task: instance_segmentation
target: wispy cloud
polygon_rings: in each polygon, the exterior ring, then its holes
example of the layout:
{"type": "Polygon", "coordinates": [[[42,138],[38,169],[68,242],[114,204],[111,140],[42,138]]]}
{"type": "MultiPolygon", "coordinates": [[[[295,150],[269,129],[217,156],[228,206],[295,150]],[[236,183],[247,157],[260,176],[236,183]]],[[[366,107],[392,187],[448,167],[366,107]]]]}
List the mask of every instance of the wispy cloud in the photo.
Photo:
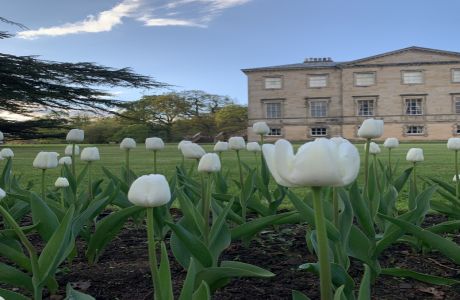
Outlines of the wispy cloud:
{"type": "Polygon", "coordinates": [[[44,36],[60,36],[81,33],[94,33],[111,31],[114,27],[123,23],[123,18],[133,18],[147,26],[176,26],[199,27],[207,27],[211,21],[221,14],[224,10],[247,3],[253,0],[144,0],[123,0],[111,9],[98,13],[97,16],[89,15],[84,20],[51,27],[43,27],[33,30],[27,30],[18,33],[18,37],[25,39],[33,39],[44,36]]]}

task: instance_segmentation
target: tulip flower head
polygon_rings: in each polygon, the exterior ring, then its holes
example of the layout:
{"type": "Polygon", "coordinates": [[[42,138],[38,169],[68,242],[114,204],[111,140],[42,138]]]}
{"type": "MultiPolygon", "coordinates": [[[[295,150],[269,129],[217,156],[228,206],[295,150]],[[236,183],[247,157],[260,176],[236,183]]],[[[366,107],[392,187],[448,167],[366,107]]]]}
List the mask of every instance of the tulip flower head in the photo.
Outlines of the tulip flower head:
{"type": "Polygon", "coordinates": [[[186,140],[182,140],[182,141],[178,143],[178,150],[181,150],[182,146],[186,144],[193,143],[190,141],[186,140]]]}
{"type": "Polygon", "coordinates": [[[195,143],[190,143],[192,142],[188,143],[183,143],[180,149],[184,157],[188,159],[199,159],[206,153],[204,149],[199,145],[195,143]]]}
{"type": "Polygon", "coordinates": [[[60,166],[61,165],[72,165],[72,161],[71,157],[67,156],[63,156],[65,157],[61,157],[58,162],[60,166]]]}
{"type": "Polygon", "coordinates": [[[130,138],[124,138],[120,144],[120,148],[126,150],[128,150],[136,148],[136,143],[134,139],[130,138]]]}
{"type": "Polygon", "coordinates": [[[161,206],[169,202],[171,198],[171,194],[169,185],[166,179],[163,175],[155,174],[151,174],[149,175],[144,175],[136,179],[132,184],[129,190],[128,194],[128,198],[130,202],[136,205],[146,207],[156,207],[161,206]]]}
{"type": "Polygon", "coordinates": [[[70,187],[69,186],[69,180],[68,182],[67,178],[63,177],[58,177],[56,181],[55,182],[55,187],[60,188],[70,187]]]}
{"type": "Polygon", "coordinates": [[[66,137],[66,140],[71,143],[78,143],[83,141],[84,139],[84,131],[79,129],[71,129],[68,133],[66,137]]]}
{"type": "Polygon", "coordinates": [[[228,142],[219,141],[215,144],[214,148],[214,152],[225,152],[229,150],[228,142]]]}
{"type": "Polygon", "coordinates": [[[93,162],[91,161],[96,161],[100,160],[100,158],[99,151],[97,147],[87,147],[82,150],[81,155],[80,157],[82,161],[93,162]]]}
{"type": "Polygon", "coordinates": [[[162,139],[157,137],[150,137],[152,138],[147,138],[145,141],[145,145],[147,150],[154,150],[152,151],[160,150],[164,149],[165,145],[162,139]]]}
{"type": "Polygon", "coordinates": [[[407,161],[414,162],[420,162],[424,161],[423,149],[419,148],[412,148],[407,152],[406,159],[407,161]]]}
{"type": "Polygon", "coordinates": [[[457,151],[460,150],[460,138],[449,138],[447,143],[447,147],[449,150],[453,150],[457,151]]]}
{"type": "MultiPolygon", "coordinates": [[[[371,142],[370,144],[369,153],[372,154],[379,154],[381,152],[380,148],[378,144],[374,142],[371,142]]],[[[366,149],[367,145],[368,144],[364,144],[364,148],[366,149]]]]}
{"type": "Polygon", "coordinates": [[[218,172],[221,170],[221,163],[219,157],[216,153],[207,153],[202,156],[199,162],[198,167],[198,171],[201,172],[209,173],[218,172]]]}
{"type": "Polygon", "coordinates": [[[314,187],[327,186],[344,186],[349,184],[355,180],[359,172],[360,160],[358,150],[348,141],[342,138],[336,138],[332,140],[322,138],[302,145],[295,155],[292,145],[287,141],[283,139],[277,141],[275,145],[269,144],[264,144],[262,148],[268,167],[276,182],[282,186],[291,187],[295,187],[310,186],[314,187]]]}
{"type": "Polygon", "coordinates": [[[261,151],[261,147],[260,147],[259,143],[255,142],[248,142],[246,148],[247,146],[247,151],[252,152],[259,152],[261,151]]]}
{"type": "Polygon", "coordinates": [[[0,156],[4,158],[13,158],[14,156],[14,152],[9,148],[3,148],[0,152],[0,156]]]}
{"type": "MultiPolygon", "coordinates": [[[[73,145],[67,145],[65,148],[64,154],[67,156],[72,156],[73,154],[73,145]]],[[[80,153],[80,147],[77,145],[75,145],[75,155],[79,155],[80,153]]]]}
{"type": "Polygon", "coordinates": [[[256,122],[255,124],[254,122],[252,129],[255,134],[260,135],[266,135],[270,132],[270,128],[269,127],[266,123],[267,122],[256,122]]]}
{"type": "Polygon", "coordinates": [[[0,200],[1,200],[6,197],[6,192],[2,189],[0,187],[0,200]]]}
{"type": "Polygon", "coordinates": [[[56,168],[58,165],[58,158],[59,154],[56,152],[46,152],[42,151],[37,154],[37,155],[33,162],[33,167],[36,168],[44,170],[49,169],[56,168]]]}
{"type": "Polygon", "coordinates": [[[372,119],[367,119],[363,122],[358,131],[358,135],[359,137],[368,139],[377,138],[383,135],[384,124],[383,120],[378,120],[371,118],[372,119]]]}
{"type": "Polygon", "coordinates": [[[246,148],[246,146],[245,141],[243,137],[230,137],[229,141],[228,139],[229,149],[234,150],[242,150],[246,148]]]}
{"type": "Polygon", "coordinates": [[[399,142],[397,138],[387,138],[384,143],[384,147],[387,148],[392,149],[390,148],[395,148],[399,147],[399,142]]]}

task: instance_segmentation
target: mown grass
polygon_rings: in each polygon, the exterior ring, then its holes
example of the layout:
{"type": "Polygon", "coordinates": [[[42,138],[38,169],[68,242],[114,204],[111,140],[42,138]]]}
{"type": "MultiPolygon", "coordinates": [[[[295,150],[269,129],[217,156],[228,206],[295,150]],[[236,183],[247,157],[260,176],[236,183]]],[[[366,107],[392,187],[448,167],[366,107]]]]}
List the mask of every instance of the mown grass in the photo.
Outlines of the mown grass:
{"type": "MultiPolygon", "coordinates": [[[[415,147],[424,148],[425,161],[417,166],[418,176],[430,176],[450,182],[454,174],[454,154],[447,149],[445,143],[404,143],[392,151],[392,162],[398,161],[398,173],[413,165],[405,160],[405,156],[409,148],[415,147]]],[[[6,145],[2,146],[12,148],[15,154],[14,161],[14,173],[22,177],[21,181],[25,183],[32,181],[34,191],[39,189],[41,171],[32,167],[32,163],[38,151],[55,151],[64,156],[65,144],[47,144],[45,145],[6,145]]],[[[104,166],[118,176],[125,158],[124,152],[116,145],[91,145],[99,147],[101,157],[101,161],[95,162],[93,169],[93,178],[105,177],[100,167],[104,166]]],[[[170,177],[174,174],[176,165],[181,164],[181,156],[176,144],[167,144],[165,149],[158,154],[158,172],[170,177]]],[[[153,153],[146,151],[143,144],[139,144],[137,148],[131,151],[131,168],[138,175],[153,173],[153,153]]],[[[230,151],[223,154],[223,169],[229,172],[229,176],[233,179],[238,180],[238,166],[235,151],[230,151]]],[[[51,187],[60,173],[60,168],[47,170],[47,186],[51,187]]],[[[241,158],[247,165],[254,166],[256,162],[254,154],[246,151],[241,151],[241,158]]],[[[388,157],[387,149],[381,147],[382,151],[377,157],[386,163],[388,157]]],[[[356,144],[363,160],[364,153],[363,144],[356,144]]],[[[77,159],[77,170],[81,170],[85,163],[77,159]]],[[[192,160],[186,160],[186,165],[191,168],[196,162],[192,160]]],[[[404,208],[405,191],[398,206],[404,208]]],[[[212,151],[212,144],[203,145],[206,151],[212,151]]],[[[363,179],[362,164],[359,180],[363,179]]],[[[81,145],[82,148],[89,145],[81,145]]]]}

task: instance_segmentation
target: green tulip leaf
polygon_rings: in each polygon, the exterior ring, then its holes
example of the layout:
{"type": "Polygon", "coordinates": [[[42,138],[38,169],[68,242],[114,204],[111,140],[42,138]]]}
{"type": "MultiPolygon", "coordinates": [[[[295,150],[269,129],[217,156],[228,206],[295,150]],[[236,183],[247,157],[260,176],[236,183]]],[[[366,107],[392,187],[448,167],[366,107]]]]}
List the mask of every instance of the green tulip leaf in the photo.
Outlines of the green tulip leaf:
{"type": "Polygon", "coordinates": [[[19,251],[6,243],[5,243],[0,240],[0,257],[3,257],[9,259],[20,267],[30,272],[32,271],[30,262],[29,257],[28,257],[21,251],[19,251]]]}
{"type": "Polygon", "coordinates": [[[333,300],[347,300],[347,299],[344,293],[345,285],[341,285],[343,286],[338,287],[335,292],[334,295],[334,296],[333,300]]]}
{"type": "Polygon", "coordinates": [[[306,296],[306,295],[301,292],[296,290],[292,290],[292,300],[310,300],[310,298],[306,296]]]}
{"type": "Polygon", "coordinates": [[[460,220],[449,220],[451,221],[446,221],[435,225],[426,229],[430,231],[431,232],[438,234],[445,233],[450,233],[458,231],[460,228],[460,220]]]}
{"type": "Polygon", "coordinates": [[[30,300],[30,298],[28,298],[18,293],[11,291],[3,289],[0,288],[0,296],[4,298],[4,299],[11,300],[30,300]]]}
{"type": "Polygon", "coordinates": [[[193,293],[192,300],[207,300],[211,299],[211,295],[209,285],[204,281],[203,280],[197,290],[193,293]]]}
{"type": "Polygon", "coordinates": [[[44,200],[36,194],[32,192],[30,195],[30,202],[32,217],[34,223],[40,223],[37,228],[37,230],[40,235],[45,241],[49,240],[56,229],[59,225],[59,221],[56,215],[50,208],[44,200]]]}
{"type": "Polygon", "coordinates": [[[33,290],[32,278],[27,274],[13,267],[0,262],[0,282],[5,284],[9,284],[12,285],[16,287],[21,287],[26,289],[30,291],[34,291],[33,290]]]}
{"type": "Polygon", "coordinates": [[[65,300],[95,300],[95,298],[89,295],[73,289],[70,283],[68,283],[66,287],[66,296],[65,300]]]}
{"type": "Polygon", "coordinates": [[[459,280],[437,276],[426,274],[420,273],[410,270],[399,268],[384,268],[381,272],[382,275],[386,275],[395,277],[410,278],[423,282],[436,285],[440,285],[449,286],[456,285],[460,284],[459,280]]]}
{"type": "Polygon", "coordinates": [[[165,244],[162,240],[161,245],[161,260],[159,270],[159,279],[161,291],[162,300],[172,300],[174,299],[173,294],[171,278],[170,267],[167,248],[165,244]]]}
{"type": "Polygon", "coordinates": [[[360,285],[359,289],[358,300],[366,300],[371,299],[371,273],[372,275],[371,269],[368,265],[364,264],[364,272],[360,285]]]}

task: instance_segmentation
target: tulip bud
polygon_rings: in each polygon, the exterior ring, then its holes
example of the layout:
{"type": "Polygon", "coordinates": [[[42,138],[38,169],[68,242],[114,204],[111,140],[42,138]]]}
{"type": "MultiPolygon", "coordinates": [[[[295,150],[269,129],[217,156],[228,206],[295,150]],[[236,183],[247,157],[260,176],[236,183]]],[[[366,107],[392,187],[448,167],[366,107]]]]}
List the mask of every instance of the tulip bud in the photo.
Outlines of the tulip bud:
{"type": "Polygon", "coordinates": [[[215,144],[214,148],[214,152],[224,152],[228,151],[228,142],[225,142],[219,141],[215,144]]]}
{"type": "Polygon", "coordinates": [[[270,132],[270,128],[269,127],[266,123],[267,122],[257,122],[255,123],[254,123],[252,128],[254,133],[260,135],[266,135],[270,132]]]}
{"type": "Polygon", "coordinates": [[[382,136],[383,132],[384,124],[383,120],[377,120],[372,118],[370,119],[365,119],[358,131],[358,136],[364,138],[368,139],[369,138],[377,138],[381,136],[382,136]]]}
{"type": "Polygon", "coordinates": [[[136,205],[146,207],[156,207],[161,206],[169,202],[171,198],[171,194],[169,185],[166,179],[163,175],[155,174],[151,174],[149,175],[145,175],[138,178],[133,182],[129,190],[128,194],[128,198],[130,202],[136,205]]]}
{"type": "Polygon", "coordinates": [[[72,160],[71,157],[67,156],[63,156],[65,157],[60,158],[58,162],[60,166],[61,165],[70,165],[72,164],[72,160]]]}
{"type": "Polygon", "coordinates": [[[13,158],[14,156],[14,152],[9,148],[3,148],[0,152],[0,156],[4,158],[13,158]]]}
{"type": "Polygon", "coordinates": [[[397,148],[399,146],[399,142],[397,138],[387,138],[384,143],[384,147],[389,148],[397,148]]]}
{"type": "Polygon", "coordinates": [[[92,161],[96,161],[100,160],[100,158],[99,151],[97,147],[87,147],[82,150],[81,155],[80,157],[82,161],[88,161],[88,162],[92,161]]]}
{"type": "Polygon", "coordinates": [[[449,138],[447,144],[447,148],[450,150],[460,150],[460,138],[449,138]]]}
{"type": "Polygon", "coordinates": [[[43,169],[41,170],[56,168],[58,165],[58,158],[59,154],[56,152],[46,152],[42,151],[37,154],[37,155],[33,162],[33,166],[34,168],[43,169]]]}
{"type": "Polygon", "coordinates": [[[70,187],[69,186],[69,180],[68,182],[67,178],[63,177],[58,177],[56,181],[55,182],[55,187],[60,188],[70,187]]]}
{"type": "Polygon", "coordinates": [[[181,150],[181,147],[185,144],[193,143],[190,141],[186,140],[182,140],[182,141],[178,143],[178,150],[181,150]]]}
{"type": "Polygon", "coordinates": [[[453,180],[452,178],[453,182],[456,182],[458,177],[459,178],[460,178],[460,174],[456,175],[454,175],[453,180]]]}
{"type": "Polygon", "coordinates": [[[68,142],[75,143],[82,142],[84,139],[84,131],[79,129],[71,129],[68,133],[66,137],[66,139],[68,142]]]}
{"type": "Polygon", "coordinates": [[[180,149],[184,157],[188,159],[198,159],[202,157],[206,152],[205,151],[200,145],[193,143],[189,142],[191,143],[183,143],[180,149]]]}
{"type": "Polygon", "coordinates": [[[2,200],[5,196],[6,198],[6,192],[2,189],[0,187],[0,200],[2,200]]]}
{"type": "Polygon", "coordinates": [[[229,145],[229,149],[234,150],[242,150],[246,148],[245,141],[243,137],[231,137],[228,141],[229,145]]]}
{"type": "Polygon", "coordinates": [[[407,152],[406,159],[408,161],[415,162],[419,162],[424,161],[423,149],[419,148],[412,148],[407,152]]]}
{"type": "MultiPolygon", "coordinates": [[[[73,146],[74,145],[67,145],[64,152],[66,156],[72,156],[73,146]]],[[[75,145],[75,155],[79,155],[80,153],[80,147],[77,145],[75,145]]]]}
{"type": "Polygon", "coordinates": [[[124,138],[120,144],[120,148],[123,149],[128,150],[136,148],[136,143],[134,139],[130,138],[124,138]]]}
{"type": "Polygon", "coordinates": [[[165,145],[162,139],[157,137],[150,137],[152,138],[147,138],[145,141],[145,145],[147,150],[160,150],[164,149],[165,145]]]}
{"type": "Polygon", "coordinates": [[[246,148],[247,146],[247,151],[254,152],[259,152],[261,151],[261,147],[260,147],[259,143],[255,142],[249,142],[248,144],[247,142],[246,148]]]}
{"type": "MultiPolygon", "coordinates": [[[[372,154],[379,154],[381,151],[379,145],[374,142],[371,142],[370,144],[369,153],[372,154]]],[[[364,144],[364,148],[366,151],[367,145],[367,143],[364,144]]]]}
{"type": "Polygon", "coordinates": [[[262,150],[268,167],[276,182],[282,186],[291,187],[314,186],[314,187],[325,186],[344,186],[349,184],[355,180],[359,172],[360,160],[358,150],[348,141],[342,138],[336,138],[332,140],[322,138],[302,145],[295,155],[292,145],[287,141],[283,139],[277,141],[275,145],[269,144],[263,144],[262,150]]]}
{"type": "Polygon", "coordinates": [[[202,156],[199,162],[198,167],[198,171],[201,172],[205,172],[209,173],[214,172],[219,172],[221,169],[221,163],[219,157],[216,153],[207,153],[202,156]]]}

